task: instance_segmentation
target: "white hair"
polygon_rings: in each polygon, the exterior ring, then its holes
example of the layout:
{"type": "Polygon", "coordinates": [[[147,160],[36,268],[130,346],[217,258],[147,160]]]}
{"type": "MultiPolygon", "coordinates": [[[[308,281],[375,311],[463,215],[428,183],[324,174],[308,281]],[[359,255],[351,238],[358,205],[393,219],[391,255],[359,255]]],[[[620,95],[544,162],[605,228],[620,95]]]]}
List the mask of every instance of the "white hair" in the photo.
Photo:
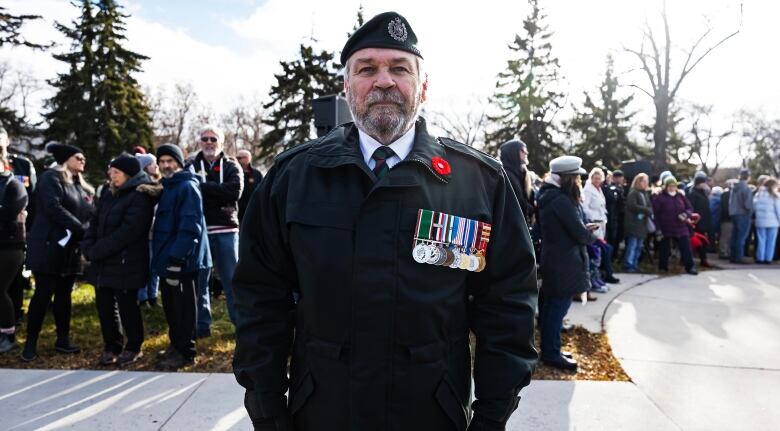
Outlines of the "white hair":
{"type": "Polygon", "coordinates": [[[200,136],[207,132],[211,132],[215,134],[218,140],[219,145],[220,144],[224,143],[224,133],[221,128],[217,127],[219,126],[209,124],[205,126],[201,129],[200,136]]]}
{"type": "Polygon", "coordinates": [[[593,175],[597,173],[601,175],[603,179],[605,176],[604,172],[601,168],[595,167],[590,172],[588,176],[589,179],[592,179],[593,175]]]}

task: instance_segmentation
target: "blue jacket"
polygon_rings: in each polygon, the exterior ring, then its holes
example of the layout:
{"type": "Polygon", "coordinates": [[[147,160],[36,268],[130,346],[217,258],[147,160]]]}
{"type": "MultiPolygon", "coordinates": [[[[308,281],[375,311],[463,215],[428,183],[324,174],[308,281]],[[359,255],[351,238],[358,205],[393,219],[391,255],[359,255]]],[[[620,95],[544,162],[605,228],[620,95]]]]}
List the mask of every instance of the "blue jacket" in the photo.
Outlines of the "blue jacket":
{"type": "Polygon", "coordinates": [[[763,186],[761,188],[754,198],[755,218],[755,226],[759,228],[775,228],[780,227],[780,197],[771,195],[763,186]]]}
{"type": "Polygon", "coordinates": [[[197,176],[188,170],[177,172],[170,178],[162,178],[163,191],[156,211],[152,241],[153,255],[152,266],[157,274],[164,275],[170,258],[183,261],[182,273],[191,273],[211,266],[211,258],[209,250],[207,232],[202,203],[202,197],[197,176]]]}

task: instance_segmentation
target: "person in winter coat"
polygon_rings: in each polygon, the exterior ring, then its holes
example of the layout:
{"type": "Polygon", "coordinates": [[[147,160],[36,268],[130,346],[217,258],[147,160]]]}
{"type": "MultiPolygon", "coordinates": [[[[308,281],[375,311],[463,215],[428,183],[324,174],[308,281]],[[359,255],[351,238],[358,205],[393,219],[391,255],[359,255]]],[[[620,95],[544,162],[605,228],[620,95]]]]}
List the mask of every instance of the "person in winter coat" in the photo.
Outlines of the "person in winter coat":
{"type": "MultiPolygon", "coordinates": [[[[605,177],[603,170],[599,168],[593,168],[585,185],[582,192],[582,203],[583,209],[587,218],[590,222],[596,223],[600,226],[595,232],[598,239],[595,245],[599,247],[600,251],[601,263],[600,269],[604,274],[603,280],[607,283],[619,283],[619,279],[613,276],[612,262],[614,250],[611,245],[606,242],[606,228],[608,212],[607,213],[606,199],[604,195],[602,187],[605,177]]],[[[609,290],[605,285],[595,289],[593,290],[600,293],[605,293],[609,290]]]]}
{"type": "Polygon", "coordinates": [[[353,33],[342,51],[346,97],[355,122],[343,124],[319,139],[298,145],[278,156],[250,201],[241,230],[240,257],[234,280],[238,321],[233,366],[237,381],[246,388],[245,405],[256,430],[297,431],[342,430],[400,431],[445,430],[503,430],[533,372],[539,355],[533,346],[534,313],[537,301],[536,264],[528,230],[514,192],[501,165],[494,158],[448,138],[431,136],[419,111],[427,95],[427,84],[415,34],[406,20],[395,12],[387,12],[374,17],[353,33]],[[477,337],[472,374],[469,331],[477,337]],[[426,244],[431,238],[439,238],[440,247],[426,244]]]}
{"type": "Polygon", "coordinates": [[[674,177],[666,176],[663,190],[653,198],[653,209],[656,225],[663,237],[660,243],[659,264],[659,270],[663,273],[668,272],[668,262],[671,252],[671,243],[675,242],[680,252],[681,259],[687,273],[697,275],[692,255],[690,240],[690,218],[693,212],[690,202],[677,189],[677,182],[674,177]]]}
{"type": "Polygon", "coordinates": [[[243,149],[238,151],[236,158],[242,169],[244,186],[239,202],[239,210],[238,214],[239,222],[243,221],[243,216],[245,212],[252,194],[262,180],[263,176],[259,169],[252,166],[252,154],[247,150],[243,149]]]}
{"type": "Polygon", "coordinates": [[[195,354],[195,333],[197,314],[197,301],[196,297],[198,272],[211,266],[203,204],[198,176],[191,171],[183,169],[184,161],[182,150],[175,145],[163,144],[157,150],[158,163],[164,177],[161,182],[163,189],[155,214],[152,244],[152,270],[160,275],[163,307],[169,328],[170,347],[166,349],[157,365],[158,369],[172,371],[194,362],[195,354]]]}
{"type": "Polygon", "coordinates": [[[754,199],[755,223],[757,236],[756,253],[756,263],[763,264],[771,264],[774,258],[775,246],[780,225],[780,197],[778,194],[778,181],[774,178],[769,178],[759,190],[754,199]]]}
{"type": "Polygon", "coordinates": [[[716,252],[720,243],[721,217],[721,198],[724,192],[723,188],[719,186],[713,186],[709,196],[710,212],[712,218],[712,222],[710,234],[710,238],[712,247],[710,247],[710,251],[716,252]]]}
{"type": "Polygon", "coordinates": [[[148,278],[149,258],[147,234],[151,225],[156,194],[161,190],[155,187],[145,172],[141,171],[139,162],[135,157],[124,154],[112,160],[109,166],[110,184],[98,201],[96,214],[93,218],[82,245],[82,253],[91,262],[86,271],[86,280],[95,287],[95,299],[105,349],[98,360],[100,365],[116,364],[122,366],[134,362],[142,356],[143,322],[137,298],[139,288],[144,287],[148,278]]]}
{"type": "MultiPolygon", "coordinates": [[[[229,318],[234,325],[236,318],[232,287],[232,280],[238,258],[239,202],[244,186],[244,175],[239,163],[223,151],[224,134],[220,128],[213,126],[205,126],[200,134],[200,150],[188,168],[200,176],[204,211],[207,225],[209,246],[219,277],[225,297],[229,318]]],[[[211,319],[210,299],[208,290],[210,271],[205,270],[200,273],[198,285],[198,303],[199,309],[197,329],[197,338],[210,336],[211,319]]]]}
{"type": "MultiPolygon", "coordinates": [[[[712,228],[712,216],[710,210],[710,203],[708,195],[709,189],[706,176],[697,176],[694,180],[694,184],[687,198],[691,204],[694,213],[698,213],[700,217],[694,227],[694,231],[705,236],[711,241],[712,239],[709,234],[712,228]]],[[[707,268],[712,267],[707,258],[707,245],[702,245],[698,250],[700,261],[700,266],[707,268]]]]}
{"type": "MultiPolygon", "coordinates": [[[[140,307],[156,307],[158,304],[157,300],[159,288],[159,276],[150,270],[149,279],[145,286],[138,290],[138,299],[140,307]]],[[[147,174],[149,178],[155,185],[159,185],[162,175],[157,164],[156,156],[152,154],[140,153],[136,153],[135,156],[138,160],[140,164],[141,170],[147,174]]],[[[149,254],[151,259],[151,231],[149,234],[149,254]]],[[[156,190],[157,186],[152,188],[156,190]]]]}
{"type": "Polygon", "coordinates": [[[70,341],[71,295],[75,278],[82,270],[79,244],[88,227],[88,222],[94,213],[93,198],[95,189],[85,181],[82,175],[86,161],[82,151],[77,147],[61,144],[49,144],[46,149],[54,155],[57,165],[41,175],[36,189],[37,213],[28,237],[28,250],[26,264],[33,274],[36,288],[29,305],[27,327],[27,339],[21,357],[23,361],[31,361],[37,358],[37,342],[46,312],[54,295],[53,309],[57,335],[55,350],[61,353],[78,353],[81,349],[70,341]]]}
{"type": "Polygon", "coordinates": [[[532,227],[535,204],[535,195],[530,175],[527,168],[528,156],[528,152],[526,144],[517,138],[504,143],[500,147],[500,159],[509,179],[525,217],[528,225],[532,227]]]}
{"type": "Polygon", "coordinates": [[[15,307],[9,292],[24,261],[25,231],[25,211],[28,201],[27,191],[24,186],[6,167],[9,162],[0,154],[0,269],[0,312],[0,353],[4,353],[15,347],[15,307]]]}
{"type": "Polygon", "coordinates": [[[733,223],[730,215],[729,214],[729,203],[732,189],[738,181],[737,179],[731,179],[727,181],[727,187],[721,196],[720,211],[719,251],[719,259],[730,259],[731,253],[731,240],[733,232],[733,223]]]}
{"type": "Polygon", "coordinates": [[[629,192],[625,202],[625,217],[624,224],[626,240],[626,250],[625,250],[623,267],[626,272],[639,272],[638,264],[648,232],[648,220],[652,220],[653,216],[653,212],[652,203],[648,192],[649,186],[649,179],[648,175],[644,173],[640,173],[634,178],[629,192]]]}
{"type": "Polygon", "coordinates": [[[751,229],[751,218],[753,211],[753,194],[748,184],[750,177],[750,171],[747,169],[741,169],[738,181],[731,190],[728,207],[729,214],[732,220],[733,228],[731,238],[731,245],[730,262],[740,264],[747,263],[742,259],[744,258],[746,242],[749,237],[751,229]]]}
{"type": "Polygon", "coordinates": [[[590,283],[588,254],[586,246],[595,242],[597,238],[593,231],[599,228],[599,224],[593,223],[587,227],[582,221],[579,202],[580,198],[579,176],[587,172],[581,166],[581,159],[573,156],[561,156],[550,162],[550,174],[539,192],[538,203],[542,242],[541,266],[542,282],[541,292],[544,299],[540,303],[541,359],[544,363],[554,367],[575,371],[578,364],[571,358],[562,355],[561,350],[560,332],[564,318],[572,302],[572,297],[587,291],[590,283]]]}

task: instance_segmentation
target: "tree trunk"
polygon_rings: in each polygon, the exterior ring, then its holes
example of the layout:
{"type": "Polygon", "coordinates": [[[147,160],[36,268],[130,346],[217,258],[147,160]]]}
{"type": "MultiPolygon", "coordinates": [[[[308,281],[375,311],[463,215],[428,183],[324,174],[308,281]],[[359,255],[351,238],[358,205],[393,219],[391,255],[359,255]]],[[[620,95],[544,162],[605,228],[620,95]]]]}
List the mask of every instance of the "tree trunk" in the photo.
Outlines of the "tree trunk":
{"type": "Polygon", "coordinates": [[[656,169],[661,170],[665,169],[667,165],[666,148],[667,150],[668,122],[669,98],[662,96],[655,98],[656,118],[654,129],[654,162],[656,169]]]}

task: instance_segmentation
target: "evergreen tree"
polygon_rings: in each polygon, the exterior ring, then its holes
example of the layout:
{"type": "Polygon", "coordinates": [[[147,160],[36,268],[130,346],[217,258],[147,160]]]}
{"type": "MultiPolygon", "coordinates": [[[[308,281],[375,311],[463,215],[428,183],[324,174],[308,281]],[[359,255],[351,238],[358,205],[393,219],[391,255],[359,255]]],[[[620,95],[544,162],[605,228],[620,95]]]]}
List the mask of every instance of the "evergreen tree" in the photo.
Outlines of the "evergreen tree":
{"type": "Polygon", "coordinates": [[[21,31],[21,27],[27,22],[40,19],[41,15],[31,15],[27,14],[21,15],[14,15],[8,12],[5,7],[0,6],[0,47],[5,46],[24,46],[35,49],[44,49],[52,45],[43,45],[31,42],[22,36],[21,31]]]}
{"type": "Polygon", "coordinates": [[[614,73],[614,65],[612,57],[608,55],[606,72],[599,90],[598,98],[592,98],[586,91],[584,105],[582,110],[575,109],[575,116],[569,123],[569,128],[574,137],[575,144],[573,152],[582,158],[585,166],[603,165],[611,169],[617,169],[622,161],[632,159],[644,155],[639,145],[630,138],[631,121],[636,112],[627,112],[628,105],[633,101],[633,95],[621,98],[617,93],[619,85],[618,80],[614,73]]]}
{"type": "Polygon", "coordinates": [[[347,38],[350,38],[354,32],[358,30],[364,23],[364,9],[362,4],[360,4],[356,16],[356,21],[351,31],[347,33],[347,38]]]}
{"type": "Polygon", "coordinates": [[[271,101],[265,104],[264,108],[271,109],[270,117],[263,122],[271,128],[265,135],[260,144],[259,157],[264,163],[280,152],[311,139],[313,115],[312,100],[318,97],[340,93],[344,87],[342,77],[338,76],[333,53],[326,51],[315,53],[313,47],[301,44],[299,57],[291,61],[281,61],[282,72],[274,75],[277,81],[271,90],[271,101]]]}
{"type": "Polygon", "coordinates": [[[149,114],[149,107],[133,74],[140,71],[140,63],[148,58],[121,46],[126,42],[124,21],[128,16],[120,12],[120,7],[112,0],[84,0],[81,5],[82,12],[80,18],[73,22],[72,28],[57,23],[57,29],[70,39],[72,50],[68,53],[54,55],[55,59],[66,62],[70,69],[49,83],[58,91],[48,102],[49,112],[45,115],[50,126],[46,133],[47,140],[70,143],[82,147],[88,160],[87,170],[96,178],[102,178],[105,167],[114,156],[137,145],[151,148],[153,136],[149,114]]]}
{"type": "Polygon", "coordinates": [[[495,129],[486,134],[485,151],[496,154],[499,146],[504,142],[518,137],[527,144],[529,153],[529,168],[539,172],[546,171],[549,160],[561,154],[563,148],[553,140],[554,127],[551,122],[551,118],[560,108],[563,95],[555,88],[560,80],[558,59],[552,56],[552,47],[550,40],[552,33],[544,22],[546,17],[541,8],[538,0],[528,0],[532,9],[530,14],[523,22],[523,35],[517,34],[509,47],[515,57],[507,62],[507,69],[498,75],[497,91],[491,100],[498,108],[499,112],[495,115],[490,115],[488,119],[496,124],[495,129]]]}

